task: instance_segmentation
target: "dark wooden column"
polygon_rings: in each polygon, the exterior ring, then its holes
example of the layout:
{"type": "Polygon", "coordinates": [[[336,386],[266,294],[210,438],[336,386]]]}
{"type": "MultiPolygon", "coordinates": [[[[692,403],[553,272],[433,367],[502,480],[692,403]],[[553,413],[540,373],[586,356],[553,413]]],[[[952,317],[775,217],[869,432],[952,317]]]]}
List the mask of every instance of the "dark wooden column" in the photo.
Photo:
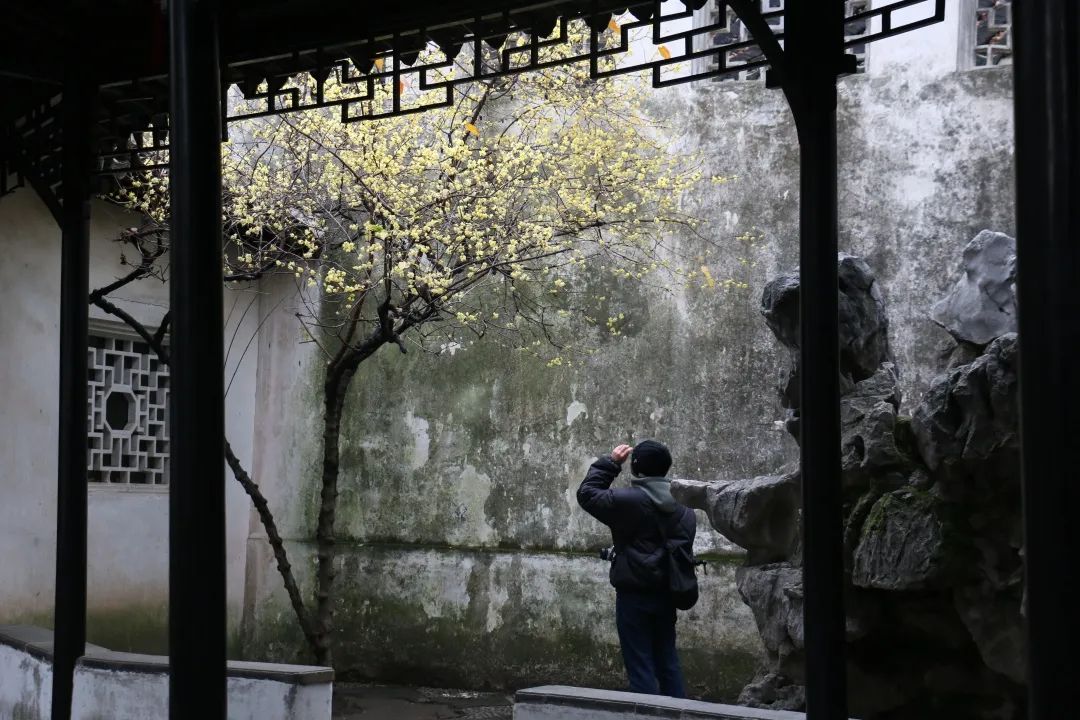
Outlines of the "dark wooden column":
{"type": "MultiPolygon", "coordinates": [[[[86,621],[87,543],[87,374],[88,330],[90,181],[92,150],[92,127],[96,89],[84,55],[86,44],[72,31],[64,57],[64,81],[62,95],[62,171],[59,400],[57,527],[54,621],[54,662],[51,711],[53,720],[67,720],[71,713],[74,664],[85,652],[86,621]]],[[[72,8],[68,25],[76,29],[81,13],[72,8]]]]}
{"type": "Polygon", "coordinates": [[[170,28],[170,171],[171,211],[170,288],[172,362],[171,366],[170,605],[170,717],[174,720],[224,720],[226,716],[226,606],[223,341],[222,328],[221,212],[222,208],[220,149],[222,116],[218,36],[218,4],[213,0],[171,0],[169,4],[170,28]]]}
{"type": "Polygon", "coordinates": [[[1017,192],[1018,296],[1020,345],[1020,386],[1030,720],[1049,720],[1074,715],[1076,687],[1080,664],[1076,649],[1080,644],[1080,530],[1074,518],[1080,503],[1080,477],[1077,472],[1076,451],[1080,430],[1080,374],[1075,361],[1080,342],[1080,8],[1074,0],[1025,0],[1013,4],[1014,19],[1017,192]]]}
{"type": "Polygon", "coordinates": [[[839,393],[837,134],[837,77],[845,68],[842,2],[823,3],[812,0],[788,0],[785,22],[785,67],[782,81],[796,124],[800,148],[800,365],[802,382],[800,400],[804,601],[807,715],[810,720],[839,720],[847,718],[846,702],[845,621],[843,595],[842,512],[839,393]]]}

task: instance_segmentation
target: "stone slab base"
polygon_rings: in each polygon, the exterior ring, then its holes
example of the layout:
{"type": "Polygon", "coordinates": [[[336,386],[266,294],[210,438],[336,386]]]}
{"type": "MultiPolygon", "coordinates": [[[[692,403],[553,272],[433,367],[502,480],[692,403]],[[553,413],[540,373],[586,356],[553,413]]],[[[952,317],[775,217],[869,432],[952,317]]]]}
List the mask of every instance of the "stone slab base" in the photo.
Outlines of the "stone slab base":
{"type": "Polygon", "coordinates": [[[649,695],[563,686],[544,686],[518,691],[515,696],[513,720],[622,720],[641,716],[679,720],[805,720],[804,713],[758,709],[649,695]]]}
{"type": "MultiPolygon", "coordinates": [[[[168,657],[116,652],[88,644],[87,654],[78,661],[75,669],[72,720],[166,720],[168,716],[168,657]]],[[[227,667],[228,720],[331,720],[333,670],[321,667],[230,661],[227,667]]],[[[53,635],[49,630],[32,626],[0,626],[0,718],[16,718],[20,720],[49,720],[51,711],[53,635]]]]}

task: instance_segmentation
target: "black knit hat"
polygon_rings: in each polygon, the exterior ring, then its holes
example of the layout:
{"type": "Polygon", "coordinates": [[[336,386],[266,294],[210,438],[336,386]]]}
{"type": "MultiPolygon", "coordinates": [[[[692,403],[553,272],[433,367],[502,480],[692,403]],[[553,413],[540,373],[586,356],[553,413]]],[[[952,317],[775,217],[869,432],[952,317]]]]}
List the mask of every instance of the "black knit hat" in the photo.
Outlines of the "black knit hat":
{"type": "Polygon", "coordinates": [[[672,464],[671,454],[665,445],[655,440],[644,440],[636,445],[633,449],[631,457],[631,471],[635,476],[644,477],[660,477],[665,476],[672,464]]]}

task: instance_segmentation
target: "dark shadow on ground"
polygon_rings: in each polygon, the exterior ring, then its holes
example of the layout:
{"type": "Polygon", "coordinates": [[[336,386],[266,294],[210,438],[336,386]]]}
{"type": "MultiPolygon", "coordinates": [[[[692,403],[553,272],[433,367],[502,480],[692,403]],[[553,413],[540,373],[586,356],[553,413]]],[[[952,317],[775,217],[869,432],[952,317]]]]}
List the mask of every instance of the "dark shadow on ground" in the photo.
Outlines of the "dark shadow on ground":
{"type": "Polygon", "coordinates": [[[512,696],[504,693],[488,693],[419,687],[370,685],[353,683],[334,683],[333,720],[446,720],[458,718],[466,718],[476,720],[510,720],[512,716],[512,696]]]}

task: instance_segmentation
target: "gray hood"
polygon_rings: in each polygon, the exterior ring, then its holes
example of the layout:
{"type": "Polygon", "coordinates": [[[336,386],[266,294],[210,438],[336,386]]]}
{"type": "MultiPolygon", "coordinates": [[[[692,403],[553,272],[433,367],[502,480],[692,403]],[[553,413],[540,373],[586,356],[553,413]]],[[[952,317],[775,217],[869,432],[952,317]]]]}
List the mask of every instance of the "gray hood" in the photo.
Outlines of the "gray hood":
{"type": "Polygon", "coordinates": [[[677,509],[678,505],[670,490],[670,479],[665,477],[643,477],[631,479],[631,485],[644,491],[649,498],[662,512],[671,513],[677,509]]]}

